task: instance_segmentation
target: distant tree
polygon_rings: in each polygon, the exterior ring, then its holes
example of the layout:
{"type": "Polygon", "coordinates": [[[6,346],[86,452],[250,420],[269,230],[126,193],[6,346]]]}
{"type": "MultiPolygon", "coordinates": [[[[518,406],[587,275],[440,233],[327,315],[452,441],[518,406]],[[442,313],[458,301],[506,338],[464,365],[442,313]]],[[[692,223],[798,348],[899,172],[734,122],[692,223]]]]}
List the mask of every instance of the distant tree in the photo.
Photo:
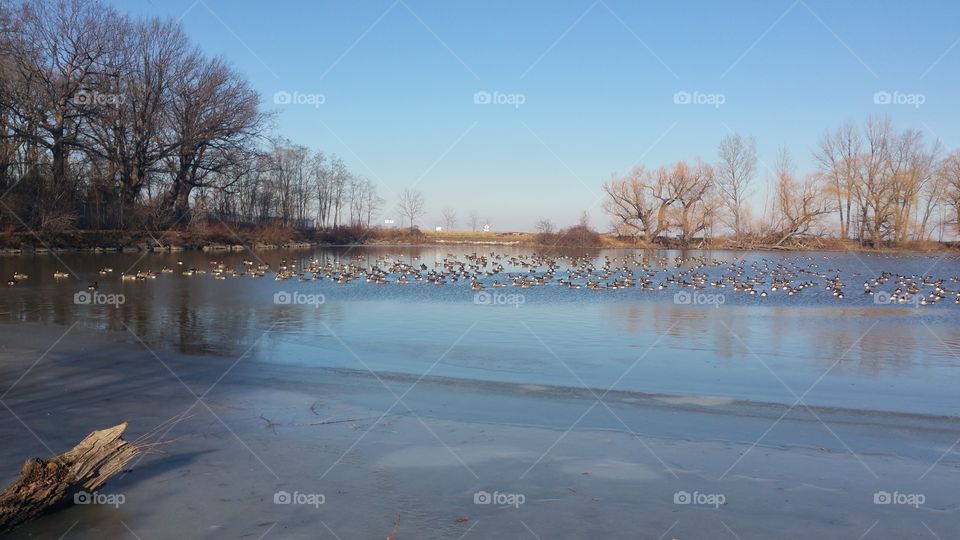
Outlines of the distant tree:
{"type": "Polygon", "coordinates": [[[957,233],[960,234],[960,150],[955,150],[942,161],[939,173],[942,179],[944,185],[945,197],[947,201],[953,208],[956,220],[955,222],[957,233]]]}
{"type": "Polygon", "coordinates": [[[445,230],[450,231],[456,227],[457,223],[457,216],[456,212],[453,208],[449,207],[445,207],[442,211],[442,216],[445,230]]]}
{"type": "Polygon", "coordinates": [[[717,184],[723,196],[733,221],[732,225],[738,242],[740,241],[744,227],[743,212],[744,201],[750,194],[750,188],[754,176],[757,160],[755,139],[744,139],[740,134],[730,134],[722,139],[719,146],[719,160],[717,164],[717,184]]]}
{"type": "Polygon", "coordinates": [[[554,233],[556,229],[554,223],[550,219],[546,218],[541,218],[537,220],[535,225],[535,229],[538,233],[543,234],[550,234],[554,233]]]}
{"type": "Polygon", "coordinates": [[[652,172],[642,166],[635,166],[625,178],[614,174],[608,182],[604,183],[603,190],[607,196],[603,203],[603,208],[615,221],[617,230],[624,230],[649,241],[655,241],[668,226],[669,220],[668,210],[673,200],[668,194],[668,189],[665,180],[669,177],[664,170],[652,172]]]}
{"type": "Polygon", "coordinates": [[[828,132],[822,136],[814,153],[814,157],[818,164],[820,174],[825,180],[834,199],[840,223],[840,237],[847,240],[850,236],[851,216],[854,210],[853,205],[859,171],[859,161],[862,148],[862,140],[856,126],[849,121],[833,132],[828,132]]]}
{"type": "Polygon", "coordinates": [[[469,224],[473,232],[476,232],[479,226],[480,222],[480,218],[478,213],[476,210],[472,210],[468,218],[469,224]]]}
{"type": "Polygon", "coordinates": [[[782,149],[778,158],[776,196],[774,224],[774,234],[778,237],[775,245],[780,245],[792,238],[808,234],[821,217],[830,211],[820,180],[823,176],[811,175],[802,181],[795,179],[792,170],[792,162],[787,149],[782,149]]]}
{"type": "Polygon", "coordinates": [[[408,188],[401,193],[398,204],[401,215],[407,218],[411,230],[414,229],[417,220],[424,215],[425,208],[425,204],[423,196],[421,192],[408,188]]]}

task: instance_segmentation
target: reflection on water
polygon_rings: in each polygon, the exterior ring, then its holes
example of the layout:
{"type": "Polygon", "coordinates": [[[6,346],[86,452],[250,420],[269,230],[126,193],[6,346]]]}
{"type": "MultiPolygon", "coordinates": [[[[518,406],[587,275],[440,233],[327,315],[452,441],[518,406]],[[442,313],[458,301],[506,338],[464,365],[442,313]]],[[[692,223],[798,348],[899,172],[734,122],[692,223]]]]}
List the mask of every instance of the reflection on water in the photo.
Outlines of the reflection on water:
{"type": "Polygon", "coordinates": [[[932,306],[877,305],[872,296],[863,294],[862,283],[885,272],[907,276],[928,275],[948,290],[960,290],[958,258],[935,255],[774,254],[754,252],[602,251],[555,254],[556,271],[544,286],[492,288],[492,280],[541,278],[549,267],[530,264],[525,250],[501,247],[480,249],[447,247],[364,247],[294,251],[140,254],[67,254],[0,258],[0,274],[27,273],[30,277],[0,294],[0,315],[4,320],[82,326],[117,332],[116,339],[142,340],[150,349],[196,355],[247,356],[256,361],[367,369],[520,383],[678,394],[720,395],[745,399],[794,403],[798,399],[828,405],[958,414],[950,392],[958,382],[957,331],[960,308],[950,295],[932,306]],[[237,270],[255,266],[304,268],[308,263],[387,268],[396,261],[413,267],[422,275],[449,270],[443,263],[455,260],[469,269],[472,254],[487,255],[486,271],[501,263],[504,272],[479,277],[488,294],[521,295],[523,302],[478,302],[467,278],[439,285],[417,280],[379,285],[358,278],[342,285],[332,280],[276,280],[270,271],[262,277],[212,278],[212,262],[237,270]],[[722,304],[677,303],[675,293],[684,290],[669,279],[682,271],[701,273],[707,285],[726,276],[736,280],[760,276],[754,292],[771,290],[771,269],[779,265],[802,273],[795,281],[816,279],[818,283],[791,296],[771,291],[768,297],[706,287],[703,294],[723,294],[722,304]],[[634,280],[651,275],[649,291],[638,285],[608,290],[572,289],[557,280],[563,277],[584,285],[593,278],[571,274],[571,267],[585,268],[584,255],[599,275],[608,263],[607,283],[619,278],[627,256],[634,280]],[[124,295],[119,305],[81,305],[73,297],[96,282],[98,294],[124,295]],[[278,304],[274,295],[281,292],[322,298],[323,302],[278,304]],[[157,279],[122,281],[119,274],[155,270],[157,279]],[[836,275],[846,286],[841,300],[824,286],[836,275]],[[207,274],[182,275],[184,268],[206,270],[207,274]],[[54,280],[55,270],[77,274],[54,280]]]}

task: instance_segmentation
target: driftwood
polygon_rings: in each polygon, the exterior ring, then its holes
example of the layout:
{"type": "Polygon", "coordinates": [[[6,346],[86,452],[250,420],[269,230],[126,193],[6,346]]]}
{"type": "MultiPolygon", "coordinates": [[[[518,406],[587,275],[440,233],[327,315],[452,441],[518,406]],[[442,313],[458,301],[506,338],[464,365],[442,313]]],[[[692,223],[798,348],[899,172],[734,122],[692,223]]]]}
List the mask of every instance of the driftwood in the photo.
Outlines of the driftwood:
{"type": "Polygon", "coordinates": [[[113,427],[93,432],[68,452],[48,459],[30,458],[24,463],[18,479],[0,494],[0,533],[53,510],[74,503],[77,494],[91,494],[104,485],[108,478],[118,472],[142,450],[139,445],[125,441],[121,436],[127,427],[127,422],[113,427]]]}

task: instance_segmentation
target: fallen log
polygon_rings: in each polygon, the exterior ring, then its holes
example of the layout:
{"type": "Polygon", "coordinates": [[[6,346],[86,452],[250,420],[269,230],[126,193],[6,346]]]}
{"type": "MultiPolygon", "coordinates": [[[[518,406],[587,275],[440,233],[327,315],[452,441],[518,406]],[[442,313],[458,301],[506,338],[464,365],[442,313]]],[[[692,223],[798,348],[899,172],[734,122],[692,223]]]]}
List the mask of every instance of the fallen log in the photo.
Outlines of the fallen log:
{"type": "Polygon", "coordinates": [[[127,427],[126,421],[116,426],[93,432],[66,453],[48,459],[34,458],[27,459],[20,472],[19,478],[0,494],[0,533],[7,531],[27,521],[32,520],[46,513],[74,503],[77,495],[83,493],[87,496],[101,488],[110,477],[120,471],[126,464],[140,453],[141,449],[139,445],[125,441],[121,436],[127,427]]]}

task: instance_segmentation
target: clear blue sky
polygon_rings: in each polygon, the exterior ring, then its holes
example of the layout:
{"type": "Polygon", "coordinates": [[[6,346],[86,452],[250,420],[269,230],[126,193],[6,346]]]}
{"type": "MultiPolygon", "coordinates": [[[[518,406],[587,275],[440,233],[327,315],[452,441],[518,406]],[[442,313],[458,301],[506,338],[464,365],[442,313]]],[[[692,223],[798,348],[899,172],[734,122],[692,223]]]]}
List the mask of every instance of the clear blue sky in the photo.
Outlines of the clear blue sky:
{"type": "MultiPolygon", "coordinates": [[[[413,184],[424,193],[429,213],[424,225],[439,224],[441,207],[456,207],[463,223],[470,209],[490,218],[495,230],[530,229],[538,216],[549,217],[562,226],[574,222],[588,207],[595,226],[606,228],[609,222],[599,209],[600,184],[614,171],[624,171],[639,161],[649,167],[698,156],[714,162],[718,140],[731,130],[756,137],[761,160],[772,166],[779,146],[789,147],[801,173],[813,167],[810,152],[820,134],[846,120],[862,121],[872,114],[889,114],[897,126],[919,128],[951,149],[959,145],[960,11],[959,2],[825,1],[762,0],[738,2],[528,1],[349,1],[113,0],[121,11],[180,18],[189,34],[207,52],[227,57],[263,95],[266,108],[278,111],[277,132],[304,145],[341,155],[353,170],[378,182],[390,208],[399,192],[413,184]],[[922,106],[874,104],[875,91],[923,94],[922,106]],[[324,95],[323,105],[274,105],[277,91],[324,95]],[[724,95],[722,106],[674,104],[677,91],[724,95]],[[523,95],[521,106],[473,103],[475,92],[523,95]]],[[[753,205],[762,210],[766,169],[760,167],[753,205]]]]}

